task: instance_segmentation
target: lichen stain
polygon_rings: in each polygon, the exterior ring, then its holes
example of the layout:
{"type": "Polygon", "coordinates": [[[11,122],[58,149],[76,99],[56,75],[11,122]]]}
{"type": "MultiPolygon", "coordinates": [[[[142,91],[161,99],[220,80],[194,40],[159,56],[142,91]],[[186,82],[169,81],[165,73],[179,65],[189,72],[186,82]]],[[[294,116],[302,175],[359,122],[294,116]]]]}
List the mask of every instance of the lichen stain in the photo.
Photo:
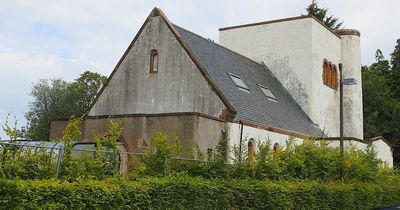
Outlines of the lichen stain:
{"type": "Polygon", "coordinates": [[[289,62],[289,58],[286,56],[282,58],[282,57],[272,55],[268,56],[257,58],[255,60],[264,60],[267,66],[275,76],[287,90],[296,101],[306,113],[309,113],[310,107],[309,96],[306,91],[306,85],[298,79],[295,71],[290,67],[289,62]]]}

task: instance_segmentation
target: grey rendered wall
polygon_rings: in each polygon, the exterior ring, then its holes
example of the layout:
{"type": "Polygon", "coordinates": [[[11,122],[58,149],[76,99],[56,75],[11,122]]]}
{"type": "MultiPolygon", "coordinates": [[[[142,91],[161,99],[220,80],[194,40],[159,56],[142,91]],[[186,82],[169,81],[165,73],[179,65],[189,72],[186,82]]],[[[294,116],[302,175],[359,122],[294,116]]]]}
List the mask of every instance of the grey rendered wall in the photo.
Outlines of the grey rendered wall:
{"type": "Polygon", "coordinates": [[[193,138],[197,144],[200,150],[205,155],[208,149],[213,149],[215,152],[215,149],[219,142],[223,136],[223,132],[227,132],[226,125],[226,123],[219,121],[197,116],[194,120],[194,136],[193,138]]]}
{"type": "Polygon", "coordinates": [[[218,117],[221,111],[225,107],[220,99],[213,91],[210,86],[160,17],[151,17],[144,29],[110,81],[100,96],[95,104],[89,112],[89,116],[129,114],[144,113],[148,114],[161,113],[186,112],[197,112],[218,117]],[[159,54],[159,69],[157,74],[149,74],[149,54],[152,49],[156,49],[159,54]]]}
{"type": "MultiPolygon", "coordinates": [[[[156,133],[161,132],[170,136],[174,136],[178,137],[182,145],[187,145],[193,138],[193,121],[196,116],[186,115],[181,116],[167,116],[145,117],[136,117],[116,118],[112,120],[122,120],[123,126],[122,134],[121,135],[127,146],[128,146],[127,151],[138,151],[138,140],[143,139],[149,144],[151,139],[156,133]]],[[[107,134],[108,119],[85,119],[84,141],[92,141],[95,135],[107,134]]]]}
{"type": "MultiPolygon", "coordinates": [[[[208,148],[214,149],[218,142],[221,136],[221,130],[224,129],[225,123],[220,121],[211,119],[196,115],[182,114],[183,115],[171,116],[146,116],[128,117],[114,118],[111,120],[121,120],[123,128],[121,135],[121,139],[129,152],[138,151],[138,140],[143,139],[150,144],[151,139],[156,133],[161,132],[172,137],[177,136],[183,146],[191,144],[195,140],[200,149],[201,152],[206,153],[208,148]]],[[[76,140],[90,141],[94,141],[94,135],[103,135],[107,133],[109,120],[108,118],[102,118],[100,119],[85,119],[80,128],[82,135],[76,140]]],[[[51,127],[51,139],[60,139],[68,121],[53,121],[51,127]]]]}
{"type": "MultiPolygon", "coordinates": [[[[63,132],[65,128],[68,123],[68,120],[62,120],[64,121],[59,120],[61,121],[51,121],[50,131],[50,135],[49,140],[60,140],[63,136],[63,132]]],[[[81,130],[82,132],[83,128],[81,125],[81,130]]],[[[83,137],[82,134],[81,137],[83,137]]]]}

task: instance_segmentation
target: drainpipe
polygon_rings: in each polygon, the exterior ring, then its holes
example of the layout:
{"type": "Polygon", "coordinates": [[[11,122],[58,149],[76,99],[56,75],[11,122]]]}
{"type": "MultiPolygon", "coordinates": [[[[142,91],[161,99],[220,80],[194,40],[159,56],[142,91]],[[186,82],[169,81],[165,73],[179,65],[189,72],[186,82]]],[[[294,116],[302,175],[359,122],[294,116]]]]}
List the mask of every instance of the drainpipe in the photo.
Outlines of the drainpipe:
{"type": "Polygon", "coordinates": [[[240,121],[239,120],[240,130],[241,128],[240,132],[239,151],[239,162],[243,161],[242,160],[242,144],[243,128],[243,123],[240,121]]]}

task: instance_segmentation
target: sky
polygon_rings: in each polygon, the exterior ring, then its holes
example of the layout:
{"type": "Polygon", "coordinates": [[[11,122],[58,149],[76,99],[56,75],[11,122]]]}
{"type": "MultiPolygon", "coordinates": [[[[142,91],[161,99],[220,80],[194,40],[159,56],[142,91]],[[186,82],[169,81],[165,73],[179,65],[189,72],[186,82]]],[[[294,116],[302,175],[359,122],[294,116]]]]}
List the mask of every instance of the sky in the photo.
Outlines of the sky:
{"type": "MultiPolygon", "coordinates": [[[[24,115],[29,109],[29,101],[33,101],[29,94],[34,83],[41,79],[61,78],[70,82],[86,70],[98,72],[104,75],[109,75],[143,23],[153,8],[158,7],[163,11],[171,22],[205,37],[218,41],[218,29],[222,27],[297,16],[305,13],[305,8],[312,0],[251,0],[247,1],[233,0],[204,0],[200,1],[188,0],[165,0],[161,1],[147,0],[56,0],[0,0],[0,124],[4,123],[8,113],[16,117],[19,126],[26,125],[24,115]]],[[[400,15],[398,11],[400,0],[318,0],[320,7],[329,8],[329,13],[340,18],[344,23],[344,27],[358,29],[361,33],[362,65],[369,65],[375,61],[375,50],[380,48],[386,58],[390,58],[389,54],[394,50],[396,40],[400,38],[400,15]]],[[[4,133],[0,130],[0,138],[7,138],[4,133]]],[[[13,125],[13,116],[10,120],[13,125]]]]}

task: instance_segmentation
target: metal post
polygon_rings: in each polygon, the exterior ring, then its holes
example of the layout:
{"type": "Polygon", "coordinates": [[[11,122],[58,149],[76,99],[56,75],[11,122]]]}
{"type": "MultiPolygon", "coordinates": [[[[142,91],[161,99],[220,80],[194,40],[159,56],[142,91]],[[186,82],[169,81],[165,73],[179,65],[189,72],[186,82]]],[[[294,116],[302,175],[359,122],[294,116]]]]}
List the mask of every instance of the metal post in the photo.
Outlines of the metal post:
{"type": "Polygon", "coordinates": [[[341,172],[341,176],[343,179],[344,175],[344,147],[343,123],[343,80],[342,69],[342,65],[343,64],[339,63],[340,81],[340,156],[342,163],[341,172]]]}
{"type": "Polygon", "coordinates": [[[241,125],[240,137],[239,146],[239,162],[243,161],[242,160],[242,144],[243,128],[243,124],[240,120],[239,122],[239,125],[241,125]]]}
{"type": "Polygon", "coordinates": [[[56,173],[56,177],[59,178],[60,167],[62,160],[63,152],[63,148],[59,148],[58,159],[57,158],[56,173]]]}

